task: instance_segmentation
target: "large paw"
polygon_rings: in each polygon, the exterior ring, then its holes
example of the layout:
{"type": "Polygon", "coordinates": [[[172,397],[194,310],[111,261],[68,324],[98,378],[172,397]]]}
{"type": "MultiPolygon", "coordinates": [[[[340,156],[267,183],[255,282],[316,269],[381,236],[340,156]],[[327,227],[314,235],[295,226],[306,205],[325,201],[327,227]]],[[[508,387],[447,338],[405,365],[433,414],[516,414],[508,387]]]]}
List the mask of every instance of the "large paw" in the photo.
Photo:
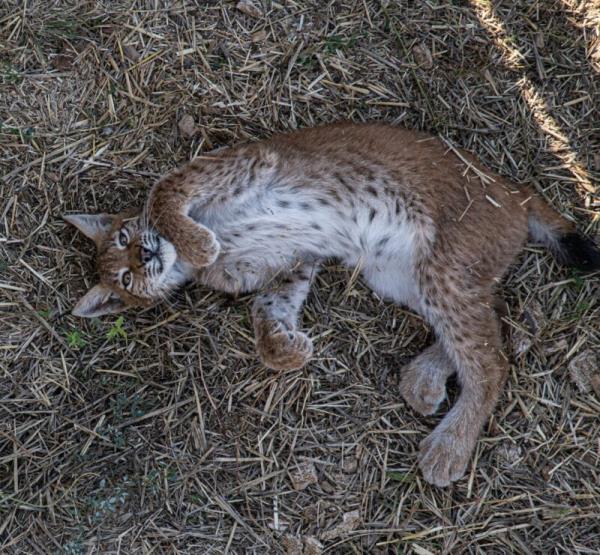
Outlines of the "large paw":
{"type": "Polygon", "coordinates": [[[193,233],[187,233],[177,238],[175,242],[175,246],[178,253],[184,260],[195,268],[202,268],[213,264],[217,258],[220,252],[220,246],[213,232],[203,226],[197,225],[197,230],[193,233]]]}
{"type": "Polygon", "coordinates": [[[468,440],[451,431],[440,431],[436,429],[420,443],[419,466],[426,481],[438,487],[444,487],[461,478],[465,473],[473,447],[468,440]]]}
{"type": "Polygon", "coordinates": [[[400,389],[401,394],[408,404],[415,410],[423,415],[429,415],[435,413],[446,397],[446,379],[450,372],[425,364],[421,354],[401,369],[400,389]]]}
{"type": "Polygon", "coordinates": [[[308,336],[301,332],[295,331],[279,331],[272,334],[267,335],[258,340],[257,345],[258,352],[264,364],[268,367],[275,370],[292,370],[302,368],[312,355],[313,347],[312,342],[308,336]]]}

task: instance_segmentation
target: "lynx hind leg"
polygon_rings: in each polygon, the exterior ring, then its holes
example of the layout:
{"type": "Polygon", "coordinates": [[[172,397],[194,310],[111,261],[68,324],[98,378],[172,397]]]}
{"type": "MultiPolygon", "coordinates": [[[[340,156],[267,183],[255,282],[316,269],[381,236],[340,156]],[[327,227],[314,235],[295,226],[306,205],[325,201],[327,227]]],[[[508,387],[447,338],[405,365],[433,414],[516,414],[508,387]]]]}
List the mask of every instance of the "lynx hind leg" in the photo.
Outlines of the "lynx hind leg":
{"type": "Polygon", "coordinates": [[[423,415],[430,415],[436,412],[446,397],[446,382],[448,377],[455,372],[455,367],[445,352],[442,344],[438,341],[427,348],[401,369],[400,391],[404,399],[414,410],[423,415]]]}
{"type": "Polygon", "coordinates": [[[476,444],[481,430],[496,404],[508,372],[508,364],[501,351],[501,341],[499,321],[495,312],[491,295],[467,295],[461,296],[457,294],[451,301],[452,310],[448,310],[447,299],[437,299],[438,305],[432,308],[434,326],[438,335],[443,342],[444,348],[456,365],[461,391],[456,403],[434,430],[420,445],[419,464],[425,479],[436,486],[446,486],[463,476],[476,444]]]}
{"type": "Polygon", "coordinates": [[[311,339],[305,334],[297,330],[284,330],[281,326],[271,322],[267,322],[266,325],[262,326],[257,334],[257,350],[264,365],[274,370],[283,371],[300,369],[309,361],[313,353],[313,345],[311,339]]]}
{"type": "Polygon", "coordinates": [[[253,308],[253,320],[258,354],[265,365],[273,370],[289,370],[298,369],[305,365],[312,355],[313,351],[312,342],[308,336],[297,329],[297,323],[301,307],[308,294],[311,282],[316,272],[316,267],[312,264],[304,264],[279,279],[266,290],[256,297],[253,308]]]}

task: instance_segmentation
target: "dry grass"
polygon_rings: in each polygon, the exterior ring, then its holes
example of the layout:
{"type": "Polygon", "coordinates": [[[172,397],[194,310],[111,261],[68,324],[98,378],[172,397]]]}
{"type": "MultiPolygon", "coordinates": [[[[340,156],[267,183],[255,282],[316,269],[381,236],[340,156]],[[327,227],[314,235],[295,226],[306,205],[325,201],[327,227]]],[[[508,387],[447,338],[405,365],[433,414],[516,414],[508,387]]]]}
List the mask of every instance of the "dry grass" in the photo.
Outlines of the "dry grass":
{"type": "Polygon", "coordinates": [[[0,257],[0,552],[7,553],[301,553],[329,552],[334,553],[597,553],[600,546],[600,434],[597,366],[600,343],[599,282],[558,268],[544,250],[531,245],[503,287],[509,304],[508,329],[514,352],[511,375],[501,402],[478,445],[474,464],[463,481],[444,491],[426,485],[415,468],[417,444],[440,419],[416,417],[398,396],[398,368],[428,342],[429,332],[419,317],[377,299],[345,270],[333,266],[318,280],[305,312],[305,323],[316,343],[316,359],[306,370],[277,375],[260,367],[253,352],[248,303],[192,287],[158,309],[90,322],[71,317],[68,310],[94,278],[92,246],[61,221],[63,211],[118,209],[139,201],[157,176],[206,149],[283,130],[340,119],[383,120],[429,130],[474,152],[493,168],[521,182],[533,183],[555,206],[596,237],[600,203],[594,187],[600,176],[600,8],[592,1],[471,2],[354,0],[331,1],[281,0],[243,11],[230,2],[4,0],[0,9],[0,257]]]}

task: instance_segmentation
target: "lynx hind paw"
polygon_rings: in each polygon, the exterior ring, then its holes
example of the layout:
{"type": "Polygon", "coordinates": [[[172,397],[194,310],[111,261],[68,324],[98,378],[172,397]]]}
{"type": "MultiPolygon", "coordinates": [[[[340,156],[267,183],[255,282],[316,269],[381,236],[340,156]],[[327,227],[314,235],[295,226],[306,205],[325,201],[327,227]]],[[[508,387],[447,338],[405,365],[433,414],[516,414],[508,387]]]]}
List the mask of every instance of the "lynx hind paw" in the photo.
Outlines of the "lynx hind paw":
{"type": "Polygon", "coordinates": [[[440,487],[445,487],[461,478],[465,473],[472,453],[472,449],[464,438],[449,430],[445,431],[436,429],[420,443],[419,466],[426,481],[433,485],[440,487]]]}
{"type": "Polygon", "coordinates": [[[205,228],[201,228],[191,237],[183,237],[178,242],[177,248],[181,257],[195,268],[202,268],[213,264],[219,255],[220,251],[220,246],[213,232],[205,228]]]}
{"type": "Polygon", "coordinates": [[[447,373],[437,369],[433,371],[429,368],[419,363],[419,356],[406,365],[401,371],[400,388],[400,393],[405,400],[414,410],[423,415],[427,416],[435,413],[446,397],[446,381],[447,373]]]}
{"type": "Polygon", "coordinates": [[[313,353],[313,345],[311,340],[306,334],[296,331],[279,331],[262,338],[258,343],[258,352],[263,363],[268,367],[274,370],[293,370],[302,368],[308,361],[311,357],[313,353]]]}

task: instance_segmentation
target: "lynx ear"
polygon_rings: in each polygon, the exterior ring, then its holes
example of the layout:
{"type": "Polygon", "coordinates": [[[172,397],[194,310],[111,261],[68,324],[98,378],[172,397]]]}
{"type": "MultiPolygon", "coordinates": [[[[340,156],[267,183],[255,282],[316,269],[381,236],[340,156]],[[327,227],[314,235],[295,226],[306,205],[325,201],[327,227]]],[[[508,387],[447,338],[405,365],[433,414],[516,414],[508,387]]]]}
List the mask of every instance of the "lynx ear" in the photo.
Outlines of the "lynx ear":
{"type": "Polygon", "coordinates": [[[91,288],[78,302],[71,313],[76,316],[90,318],[120,312],[127,308],[123,301],[108,288],[100,284],[91,288]]]}
{"type": "Polygon", "coordinates": [[[103,239],[110,230],[113,222],[113,216],[108,214],[99,214],[95,215],[89,214],[73,214],[69,215],[63,215],[64,220],[78,228],[84,235],[98,243],[103,239]]]}

